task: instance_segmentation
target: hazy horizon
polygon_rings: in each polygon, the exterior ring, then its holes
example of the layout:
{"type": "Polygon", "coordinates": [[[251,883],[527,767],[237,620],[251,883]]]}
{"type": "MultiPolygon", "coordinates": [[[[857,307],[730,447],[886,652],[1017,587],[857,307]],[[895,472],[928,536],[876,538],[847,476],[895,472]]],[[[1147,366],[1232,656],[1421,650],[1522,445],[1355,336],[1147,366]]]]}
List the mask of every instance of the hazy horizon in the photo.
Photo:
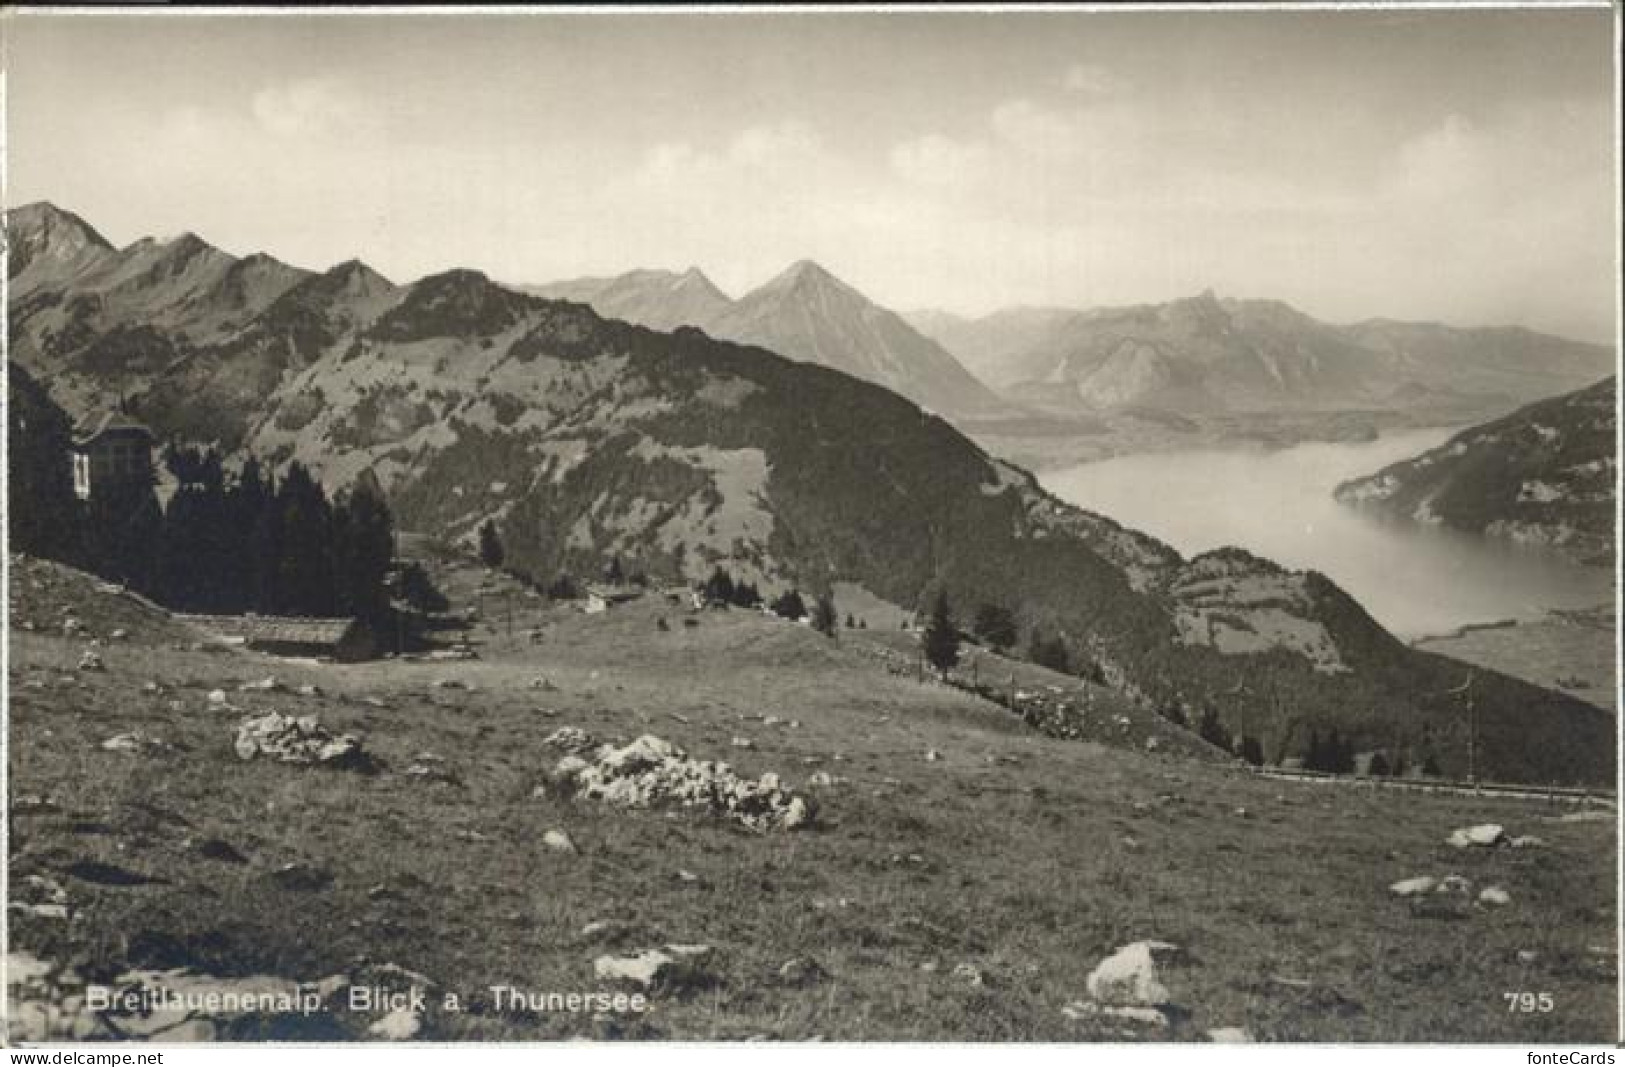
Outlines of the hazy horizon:
{"type": "Polygon", "coordinates": [[[1283,300],[1328,323],[1388,318],[1470,325],[1519,325],[1583,340],[1612,342],[1615,331],[1614,120],[1611,12],[1599,9],[1181,12],[680,13],[188,16],[12,13],[7,33],[7,205],[43,199],[80,214],[115,244],[191,230],[234,255],[262,251],[311,270],[359,257],[398,282],[461,266],[519,285],[696,265],[734,298],[801,259],[814,259],[885,306],[978,316],[1008,306],[1092,307],[1161,302],[1213,289],[1219,296],[1283,300]]]}

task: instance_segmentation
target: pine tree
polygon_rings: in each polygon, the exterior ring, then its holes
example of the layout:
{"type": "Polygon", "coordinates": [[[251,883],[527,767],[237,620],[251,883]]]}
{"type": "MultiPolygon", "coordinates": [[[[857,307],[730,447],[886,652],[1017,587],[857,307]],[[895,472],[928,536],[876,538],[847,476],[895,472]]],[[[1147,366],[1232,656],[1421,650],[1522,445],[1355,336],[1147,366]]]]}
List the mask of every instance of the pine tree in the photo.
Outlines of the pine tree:
{"type": "Polygon", "coordinates": [[[364,480],[355,485],[340,501],[334,511],[332,549],[337,590],[337,606],[342,613],[355,615],[375,623],[384,622],[389,612],[385,583],[393,556],[394,541],[392,516],[375,482],[364,480]]]}
{"type": "Polygon", "coordinates": [[[733,602],[736,592],[736,588],[732,578],[726,570],[719,565],[715,569],[706,583],[704,591],[705,598],[710,602],[724,604],[729,604],[733,602]]]}
{"type": "Polygon", "coordinates": [[[832,595],[826,591],[816,598],[812,612],[812,625],[815,630],[829,637],[835,636],[839,618],[832,595]]]}
{"type": "Polygon", "coordinates": [[[81,513],[73,487],[70,456],[71,426],[65,413],[24,369],[7,361],[8,390],[7,519],[12,550],[70,561],[78,557],[81,513]]]}
{"type": "Polygon", "coordinates": [[[960,638],[951,615],[951,608],[946,589],[938,589],[923,637],[923,650],[928,661],[940,672],[947,672],[959,662],[960,638]]]}
{"type": "Polygon", "coordinates": [[[1061,673],[1071,673],[1070,655],[1064,639],[1058,635],[1053,638],[1045,639],[1036,629],[1030,638],[1028,659],[1036,665],[1061,673]]]}
{"type": "Polygon", "coordinates": [[[296,462],[289,465],[277,495],[275,506],[280,518],[280,540],[276,573],[276,614],[329,616],[335,613],[336,603],[331,545],[331,510],[321,487],[301,464],[296,462]]]}
{"type": "Polygon", "coordinates": [[[505,558],[505,549],[494,521],[488,518],[478,529],[478,548],[481,561],[489,568],[496,569],[501,567],[505,558]]]}
{"type": "Polygon", "coordinates": [[[1231,751],[1233,746],[1233,739],[1224,726],[1216,710],[1211,707],[1204,711],[1198,730],[1199,736],[1209,743],[1226,751],[1231,751]]]}
{"type": "Polygon", "coordinates": [[[983,643],[996,652],[1002,652],[1015,645],[1017,638],[1017,626],[1014,614],[1007,608],[996,604],[986,603],[978,609],[971,629],[983,643]]]}
{"type": "Polygon", "coordinates": [[[774,600],[771,606],[774,613],[779,616],[793,621],[797,621],[807,616],[808,612],[804,602],[798,591],[792,588],[774,600]]]}

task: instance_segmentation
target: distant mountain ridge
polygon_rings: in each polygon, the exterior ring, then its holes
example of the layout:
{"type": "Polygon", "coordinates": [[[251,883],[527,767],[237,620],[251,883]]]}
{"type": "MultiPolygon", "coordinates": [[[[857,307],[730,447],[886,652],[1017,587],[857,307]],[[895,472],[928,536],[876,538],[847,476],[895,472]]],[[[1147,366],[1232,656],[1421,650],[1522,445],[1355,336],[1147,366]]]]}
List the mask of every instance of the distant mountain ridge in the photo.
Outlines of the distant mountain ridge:
{"type": "Polygon", "coordinates": [[[548,284],[520,286],[522,290],[540,296],[589,304],[602,315],[667,332],[684,325],[703,327],[731,305],[731,300],[696,266],[681,273],[662,270],[636,270],[617,276],[598,278],[584,278],[548,284]]]}
{"type": "Polygon", "coordinates": [[[893,312],[880,306],[812,260],[801,260],[737,300],[731,300],[695,267],[679,275],[670,271],[638,270],[609,278],[589,278],[521,287],[529,293],[590,304],[601,315],[665,331],[684,325],[697,327],[716,337],[761,346],[796,360],[827,366],[886,387],[941,413],[973,417],[1011,416],[1016,411],[963,368],[956,359],[893,312]]]}
{"type": "Polygon", "coordinates": [[[1616,550],[1618,502],[1615,495],[1618,380],[1612,377],[1573,393],[1528,405],[1497,421],[1460,432],[1438,448],[1338,486],[1334,495],[1342,503],[1416,521],[1554,549],[1589,565],[1612,567],[1616,550]]]}
{"type": "MultiPolygon", "coordinates": [[[[272,298],[256,289],[252,314],[211,283],[241,260],[186,243],[124,301],[100,301],[105,258],[150,254],[92,248],[80,266],[48,276],[41,264],[77,261],[78,254],[57,256],[35,220],[24,220],[32,241],[26,291],[9,308],[13,355],[74,415],[92,414],[124,396],[160,437],[215,444],[278,465],[298,459],[334,489],[374,477],[405,528],[459,541],[490,520],[499,528],[510,565],[545,581],[562,571],[595,574],[611,554],[663,580],[697,580],[719,564],[769,590],[851,582],[888,601],[914,608],[941,585],[964,614],[984,603],[1007,603],[1017,614],[1022,640],[1053,636],[1132,699],[1191,717],[1211,707],[1231,731],[1255,735],[1272,759],[1301,751],[1309,732],[1337,726],[1343,735],[1460,773],[1466,749],[1450,699],[1434,696],[1458,682],[1458,665],[1404,647],[1331,581],[1228,548],[1188,560],[1157,540],[1053,498],[1028,473],[988,455],[947,423],[893,392],[845,373],[683,328],[667,334],[603,317],[587,306],[520,293],[471,270],[453,270],[395,286],[354,260],[317,275],[305,271],[272,298]],[[1272,694],[1267,704],[1241,692],[1239,676],[1272,694]]],[[[1612,720],[1563,694],[1492,675],[1478,689],[1480,769],[1516,781],[1606,781],[1612,779],[1612,720]]],[[[762,297],[799,303],[849,299],[827,281],[800,270],[762,297]]]]}
{"type": "Polygon", "coordinates": [[[1168,303],[1085,310],[1018,307],[971,320],[939,312],[917,313],[915,322],[1007,396],[1055,408],[1117,409],[1135,406],[1190,413],[1403,407],[1444,398],[1475,398],[1504,407],[1576,388],[1609,372],[1615,360],[1613,350],[1512,327],[1470,328],[1376,320],[1345,326],[1327,325],[1279,301],[1222,299],[1209,292],[1168,303]]]}

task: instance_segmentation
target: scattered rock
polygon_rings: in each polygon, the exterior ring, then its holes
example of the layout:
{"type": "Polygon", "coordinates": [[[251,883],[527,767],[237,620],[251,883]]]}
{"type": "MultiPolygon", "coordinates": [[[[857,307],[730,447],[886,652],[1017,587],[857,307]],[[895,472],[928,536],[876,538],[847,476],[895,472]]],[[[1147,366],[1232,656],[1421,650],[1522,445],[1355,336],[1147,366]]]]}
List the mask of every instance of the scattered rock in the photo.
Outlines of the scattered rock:
{"type": "Polygon", "coordinates": [[[708,946],[670,944],[661,949],[648,949],[624,956],[600,956],[594,963],[595,977],[602,981],[624,981],[647,988],[658,987],[668,989],[709,984],[712,979],[702,965],[712,952],[708,946]]]}
{"type": "Polygon", "coordinates": [[[794,986],[803,986],[817,983],[827,978],[827,973],[816,961],[809,957],[796,957],[785,962],[778,970],[779,981],[784,984],[794,986]]]}
{"type": "Polygon", "coordinates": [[[554,781],[569,782],[590,766],[589,762],[578,755],[566,755],[560,759],[553,769],[552,774],[554,781]]]}
{"type": "Polygon", "coordinates": [[[294,717],[271,712],[244,720],[238,727],[234,747],[239,759],[250,760],[263,756],[281,762],[305,764],[320,764],[349,769],[371,769],[372,761],[363,750],[360,740],[351,734],[335,735],[321,726],[314,716],[294,717]]]}
{"type": "Polygon", "coordinates": [[[1479,894],[1477,900],[1480,905],[1492,907],[1501,907],[1511,904],[1510,894],[1505,890],[1496,886],[1490,886],[1483,889],[1479,894]]]}
{"type": "Polygon", "coordinates": [[[1165,1029],[1170,1023],[1165,1012],[1155,1007],[1102,1005],[1092,1001],[1074,1001],[1061,1008],[1063,1016],[1076,1021],[1110,1019],[1165,1029]]]}
{"type": "Polygon", "coordinates": [[[1410,897],[1429,893],[1434,891],[1438,885],[1438,880],[1430,876],[1419,876],[1392,883],[1389,888],[1391,894],[1402,897],[1410,897]]]}
{"type": "Polygon", "coordinates": [[[1213,1043],[1230,1044],[1252,1043],[1256,1040],[1251,1033],[1244,1028],[1236,1027],[1220,1027],[1207,1030],[1208,1040],[1213,1043]]]}
{"type": "Polygon", "coordinates": [[[1497,824],[1483,824],[1455,830],[1447,839],[1447,843],[1456,848],[1463,849],[1470,847],[1491,847],[1501,844],[1506,838],[1504,828],[1497,824]]]}
{"type": "Polygon", "coordinates": [[[413,762],[403,771],[404,775],[430,782],[454,785],[460,785],[461,781],[457,774],[447,765],[444,757],[432,752],[421,752],[413,757],[413,762]]]}
{"type": "Polygon", "coordinates": [[[100,655],[93,649],[87,649],[82,652],[76,669],[83,672],[100,672],[105,671],[105,666],[100,655]]]}
{"type": "Polygon", "coordinates": [[[570,753],[577,756],[583,756],[593,753],[598,747],[597,741],[585,731],[576,727],[567,726],[557,729],[542,741],[544,745],[570,753]]]}
{"type": "Polygon", "coordinates": [[[1444,877],[1439,883],[1435,890],[1436,893],[1447,894],[1466,895],[1471,892],[1472,883],[1461,875],[1451,874],[1444,877]]]}
{"type": "Polygon", "coordinates": [[[545,847],[554,852],[573,854],[577,853],[578,849],[569,835],[560,830],[550,829],[544,833],[542,840],[545,847]]]}
{"type": "Polygon", "coordinates": [[[937,762],[943,760],[940,752],[934,749],[931,749],[926,752],[924,757],[927,762],[937,762]]]}
{"type": "Polygon", "coordinates": [[[409,1008],[398,1008],[388,1013],[368,1027],[368,1034],[391,1041],[403,1041],[412,1039],[420,1033],[422,1028],[422,1017],[415,1011],[409,1008]]]}
{"type": "Polygon", "coordinates": [[[296,688],[297,694],[303,697],[311,698],[318,697],[323,695],[323,690],[318,686],[314,684],[302,684],[296,688]]]}
{"type": "Polygon", "coordinates": [[[270,881],[281,889],[298,892],[316,892],[329,887],[334,881],[332,874],[326,871],[301,862],[292,862],[273,869],[267,876],[270,881]]]}
{"type": "Polygon", "coordinates": [[[1086,989],[1095,1000],[1109,1005],[1142,1006],[1159,1006],[1168,1004],[1172,998],[1158,975],[1157,958],[1178,953],[1178,947],[1167,942],[1147,940],[1121,947],[1099,964],[1086,980],[1086,989]]]}
{"type": "Polygon", "coordinates": [[[755,747],[754,742],[749,738],[738,736],[734,736],[731,741],[732,747],[744,749],[750,749],[755,747]]]}
{"type": "Polygon", "coordinates": [[[103,750],[135,754],[147,750],[165,748],[166,744],[162,740],[149,736],[138,730],[113,736],[101,742],[100,746],[103,750]]]}
{"type": "Polygon", "coordinates": [[[955,966],[952,972],[952,977],[967,982],[970,986],[979,987],[984,985],[984,977],[981,971],[973,965],[968,963],[960,963],[955,966]]]}
{"type": "Polygon", "coordinates": [[[218,709],[230,709],[231,705],[229,704],[227,695],[223,689],[214,689],[208,694],[206,699],[211,708],[218,709]]]}
{"type": "Polygon", "coordinates": [[[1546,843],[1542,838],[1532,835],[1522,835],[1508,839],[1508,844],[1515,849],[1532,849],[1545,847],[1546,843]]]}
{"type": "Polygon", "coordinates": [[[116,628],[108,635],[110,640],[126,640],[129,636],[127,630],[123,628],[116,628]]]}
{"type": "Polygon", "coordinates": [[[1516,954],[1516,958],[1518,962],[1526,964],[1534,963],[1538,960],[1539,956],[1538,952],[1531,950],[1519,950],[1516,954]]]}
{"type": "Polygon", "coordinates": [[[277,692],[284,691],[286,687],[274,676],[268,676],[262,679],[243,683],[237,688],[242,692],[277,692]]]}

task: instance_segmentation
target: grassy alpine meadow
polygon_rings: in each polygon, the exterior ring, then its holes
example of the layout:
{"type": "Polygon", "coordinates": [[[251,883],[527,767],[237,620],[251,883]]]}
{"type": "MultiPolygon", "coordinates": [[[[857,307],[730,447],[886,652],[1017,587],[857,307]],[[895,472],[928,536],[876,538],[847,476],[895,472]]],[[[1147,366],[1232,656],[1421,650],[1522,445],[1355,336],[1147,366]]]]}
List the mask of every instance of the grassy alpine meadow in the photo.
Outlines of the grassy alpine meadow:
{"type": "MultiPolygon", "coordinates": [[[[515,593],[485,597],[472,660],[310,664],[223,647],[71,570],[14,556],[11,573],[9,871],[14,902],[55,886],[61,908],[10,908],[11,953],[95,985],[136,970],[323,983],[323,1010],[307,1014],[250,1013],[214,1020],[205,1037],[376,1040],[384,1012],[351,1007],[343,987],[406,972],[430,994],[411,1036],[427,1039],[1205,1040],[1209,1030],[1235,1026],[1264,1041],[1605,1042],[1616,1037],[1614,816],[1554,802],[1422,793],[1357,784],[1271,781],[1193,749],[1043,737],[998,705],[887,669],[875,648],[898,646],[898,633],[841,629],[835,639],[746,610],[692,612],[655,594],[597,615],[515,593]],[[620,809],[546,785],[560,753],[543,740],[566,725],[619,745],[650,733],[751,778],[770,772],[817,806],[808,828],[757,834],[698,810],[620,809]],[[376,762],[370,772],[238,758],[232,747],[238,721],[271,708],[358,735],[376,762]],[[1160,1027],[1078,1010],[1090,973],[1119,947],[1150,938],[1179,946],[1158,968],[1169,999],[1160,1027]],[[675,944],[708,948],[682,978],[643,988],[598,977],[595,961],[675,944]],[[640,992],[646,1011],[534,1009],[492,992],[499,985],[532,994],[640,992]],[[1454,829],[1485,823],[1542,840],[1531,847],[1454,849],[1445,840],[1454,829]],[[1456,874],[1472,889],[1403,899],[1388,888],[1401,879],[1456,874]],[[1503,888],[1510,904],[1479,904],[1486,887],[1503,888]],[[566,834],[574,851],[549,846],[547,831],[566,834]],[[238,689],[274,675],[273,689],[238,689]]],[[[478,601],[483,571],[437,575],[458,609],[478,601]]],[[[1081,693],[1079,680],[1054,674],[1048,684],[1081,693]]],[[[25,1012],[14,976],[12,1022],[25,1012]]]]}

